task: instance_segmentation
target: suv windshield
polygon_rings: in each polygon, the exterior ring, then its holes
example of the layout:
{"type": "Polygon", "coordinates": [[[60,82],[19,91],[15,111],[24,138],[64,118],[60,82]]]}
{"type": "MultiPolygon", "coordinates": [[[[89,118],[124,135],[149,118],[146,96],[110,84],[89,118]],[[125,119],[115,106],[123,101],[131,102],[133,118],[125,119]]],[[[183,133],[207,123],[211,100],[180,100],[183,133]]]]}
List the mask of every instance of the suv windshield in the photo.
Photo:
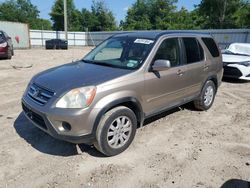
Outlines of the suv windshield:
{"type": "Polygon", "coordinates": [[[105,66],[109,66],[114,67],[126,69],[133,69],[131,70],[138,69],[143,63],[143,62],[147,56],[153,46],[154,40],[130,37],[114,37],[105,41],[96,48],[86,56],[83,60],[84,62],[89,63],[97,64],[105,66]]]}

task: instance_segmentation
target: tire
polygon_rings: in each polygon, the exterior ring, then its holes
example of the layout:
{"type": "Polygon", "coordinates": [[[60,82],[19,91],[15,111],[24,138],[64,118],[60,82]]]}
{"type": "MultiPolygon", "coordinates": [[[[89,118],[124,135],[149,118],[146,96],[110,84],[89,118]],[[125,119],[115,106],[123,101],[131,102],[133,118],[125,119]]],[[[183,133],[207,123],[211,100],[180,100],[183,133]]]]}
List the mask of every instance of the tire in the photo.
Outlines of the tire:
{"type": "Polygon", "coordinates": [[[11,59],[12,57],[12,51],[9,47],[7,54],[7,59],[11,59]]]}
{"type": "Polygon", "coordinates": [[[210,109],[213,104],[215,97],[216,92],[216,88],[214,82],[212,80],[208,80],[203,87],[203,88],[200,95],[198,99],[194,101],[194,105],[197,110],[205,111],[209,109],[210,109]]]}
{"type": "Polygon", "coordinates": [[[96,149],[100,151],[102,153],[107,156],[113,156],[118,154],[126,150],[132,142],[134,138],[136,132],[137,124],[137,120],[135,115],[133,111],[130,109],[124,106],[120,106],[112,109],[106,113],[105,113],[100,122],[97,129],[96,134],[96,140],[97,140],[94,145],[95,145],[96,149]],[[118,129],[118,122],[121,122],[120,126],[124,128],[122,129],[123,128],[118,129]],[[109,138],[108,134],[110,134],[109,138]]]}

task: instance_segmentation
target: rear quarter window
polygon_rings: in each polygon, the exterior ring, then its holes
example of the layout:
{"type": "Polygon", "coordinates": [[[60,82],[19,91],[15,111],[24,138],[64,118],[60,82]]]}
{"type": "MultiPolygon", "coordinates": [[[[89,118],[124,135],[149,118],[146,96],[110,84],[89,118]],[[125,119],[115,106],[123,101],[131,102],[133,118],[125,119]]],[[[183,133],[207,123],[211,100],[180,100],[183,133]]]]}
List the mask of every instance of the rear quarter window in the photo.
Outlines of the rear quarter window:
{"type": "Polygon", "coordinates": [[[213,57],[219,57],[220,54],[216,44],[214,40],[211,38],[202,38],[202,40],[205,44],[209,51],[213,57]]]}

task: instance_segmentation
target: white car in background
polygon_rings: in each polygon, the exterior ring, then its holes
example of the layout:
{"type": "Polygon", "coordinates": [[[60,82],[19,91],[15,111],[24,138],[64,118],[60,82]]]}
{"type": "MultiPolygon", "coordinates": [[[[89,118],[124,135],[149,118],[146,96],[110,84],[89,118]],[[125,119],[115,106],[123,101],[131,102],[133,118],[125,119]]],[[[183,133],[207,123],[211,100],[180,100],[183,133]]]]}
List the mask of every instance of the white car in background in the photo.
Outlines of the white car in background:
{"type": "Polygon", "coordinates": [[[224,77],[236,78],[244,80],[250,80],[250,43],[232,43],[227,49],[222,51],[223,64],[224,70],[224,77]]]}

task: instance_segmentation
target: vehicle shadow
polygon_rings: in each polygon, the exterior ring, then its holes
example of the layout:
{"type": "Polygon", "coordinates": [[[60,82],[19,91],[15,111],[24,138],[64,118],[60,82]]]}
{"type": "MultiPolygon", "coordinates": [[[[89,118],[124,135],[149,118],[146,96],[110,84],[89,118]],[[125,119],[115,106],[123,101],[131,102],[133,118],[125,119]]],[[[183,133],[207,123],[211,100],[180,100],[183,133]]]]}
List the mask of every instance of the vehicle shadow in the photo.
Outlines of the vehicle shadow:
{"type": "Polygon", "coordinates": [[[67,142],[55,139],[49,135],[33,125],[32,124],[25,116],[22,111],[17,118],[14,123],[14,127],[19,136],[22,138],[34,148],[39,151],[47,154],[66,157],[70,156],[77,155],[83,152],[85,152],[92,156],[97,157],[104,157],[104,155],[103,155],[99,152],[92,146],[87,145],[83,144],[78,145],[80,150],[81,152],[77,149],[77,145],[67,142]]]}
{"type": "Polygon", "coordinates": [[[236,179],[231,179],[227,181],[220,187],[223,188],[250,188],[250,182],[242,180],[236,179]]]}
{"type": "Polygon", "coordinates": [[[178,108],[170,109],[172,110],[165,111],[161,113],[146,119],[145,120],[143,126],[145,126],[149,125],[149,124],[154,122],[165,117],[181,110],[181,106],[180,108],[176,107],[178,108]]]}
{"type": "MultiPolygon", "coordinates": [[[[17,118],[14,123],[14,127],[18,135],[22,138],[34,148],[39,151],[43,153],[51,155],[67,157],[77,155],[83,153],[87,153],[92,156],[95,157],[102,157],[100,158],[107,157],[101,153],[97,150],[96,150],[94,146],[90,145],[82,144],[78,144],[78,145],[56,139],[52,137],[38,128],[33,125],[32,124],[26,117],[22,111],[17,118]]],[[[145,120],[143,126],[146,126],[158,120],[181,110],[181,108],[187,108],[184,106],[179,108],[175,108],[154,116],[145,120]]]]}
{"type": "Polygon", "coordinates": [[[195,111],[199,112],[201,110],[196,109],[193,103],[194,102],[191,102],[187,103],[178,107],[168,110],[165,111],[161,113],[146,119],[145,120],[143,126],[147,126],[147,125],[156,121],[163,118],[167,117],[167,116],[175,113],[185,109],[191,111],[195,111]]]}
{"type": "Polygon", "coordinates": [[[9,59],[5,59],[7,58],[0,57],[0,60],[11,60],[9,59]]]}

